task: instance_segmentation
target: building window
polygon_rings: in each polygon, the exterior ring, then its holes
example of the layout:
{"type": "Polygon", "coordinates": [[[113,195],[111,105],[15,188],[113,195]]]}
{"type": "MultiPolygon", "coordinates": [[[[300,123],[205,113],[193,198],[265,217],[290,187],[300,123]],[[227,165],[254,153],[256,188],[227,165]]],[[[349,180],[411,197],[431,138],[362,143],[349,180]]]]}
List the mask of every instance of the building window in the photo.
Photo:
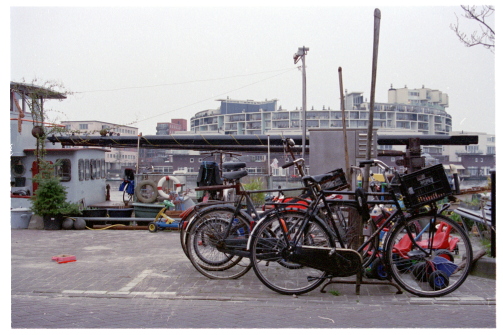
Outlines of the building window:
{"type": "Polygon", "coordinates": [[[79,124],[79,130],[87,130],[88,128],[88,124],[79,124]]]}

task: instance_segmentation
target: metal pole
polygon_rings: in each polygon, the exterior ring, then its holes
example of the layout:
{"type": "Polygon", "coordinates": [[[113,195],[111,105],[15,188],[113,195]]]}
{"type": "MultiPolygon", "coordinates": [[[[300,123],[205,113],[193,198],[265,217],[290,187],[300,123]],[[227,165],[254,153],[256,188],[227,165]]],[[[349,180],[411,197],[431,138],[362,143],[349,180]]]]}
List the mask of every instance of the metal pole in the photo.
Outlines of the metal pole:
{"type": "Polygon", "coordinates": [[[302,141],[302,158],[306,157],[305,156],[306,136],[306,110],[307,106],[306,99],[306,68],[305,63],[306,49],[307,48],[303,47],[302,66],[302,74],[303,92],[302,90],[303,96],[303,110],[302,141]]]}
{"type": "Polygon", "coordinates": [[[139,172],[140,158],[140,138],[142,137],[142,133],[140,132],[138,135],[137,152],[137,159],[136,170],[136,174],[137,176],[139,172]]]}
{"type": "Polygon", "coordinates": [[[272,168],[271,164],[270,147],[270,137],[271,136],[267,135],[268,145],[267,143],[268,149],[268,156],[267,160],[268,168],[267,187],[270,189],[272,189],[272,168]]]}
{"type": "Polygon", "coordinates": [[[294,60],[294,64],[296,64],[300,58],[302,61],[302,101],[303,99],[302,113],[303,117],[302,118],[302,159],[305,155],[306,137],[306,111],[307,107],[306,98],[306,74],[305,57],[309,48],[304,47],[299,47],[297,52],[293,55],[294,60]]]}
{"type": "Polygon", "coordinates": [[[346,125],[345,110],[345,106],[342,76],[342,68],[340,67],[338,68],[339,78],[340,91],[341,107],[342,114],[343,130],[344,143],[345,157],[345,161],[346,173],[348,177],[349,185],[349,190],[351,190],[352,172],[350,168],[349,156],[348,149],[348,145],[346,125]]]}
{"type": "MultiPolygon", "coordinates": [[[[377,70],[378,48],[379,42],[379,35],[381,15],[380,11],[377,7],[374,12],[374,31],[373,52],[372,71],[371,88],[370,105],[368,126],[366,155],[366,159],[370,160],[371,158],[373,127],[374,106],[375,98],[376,74],[377,70]]],[[[363,188],[368,191],[369,177],[369,166],[367,165],[364,170],[363,183],[363,188]]]]}
{"type": "Polygon", "coordinates": [[[495,258],[496,256],[496,201],[496,171],[492,169],[491,174],[491,257],[495,258]]]}

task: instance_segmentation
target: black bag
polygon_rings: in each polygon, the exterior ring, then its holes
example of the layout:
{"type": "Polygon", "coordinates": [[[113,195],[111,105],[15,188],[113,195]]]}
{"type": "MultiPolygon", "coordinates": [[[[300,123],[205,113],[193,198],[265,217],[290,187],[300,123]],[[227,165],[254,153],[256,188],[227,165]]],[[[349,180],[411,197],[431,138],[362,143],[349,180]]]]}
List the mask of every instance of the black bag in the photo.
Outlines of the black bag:
{"type": "Polygon", "coordinates": [[[217,163],[212,161],[207,162],[202,162],[201,166],[200,166],[198,175],[197,180],[197,185],[198,187],[202,186],[206,186],[223,185],[223,183],[220,177],[220,172],[217,163]]]}

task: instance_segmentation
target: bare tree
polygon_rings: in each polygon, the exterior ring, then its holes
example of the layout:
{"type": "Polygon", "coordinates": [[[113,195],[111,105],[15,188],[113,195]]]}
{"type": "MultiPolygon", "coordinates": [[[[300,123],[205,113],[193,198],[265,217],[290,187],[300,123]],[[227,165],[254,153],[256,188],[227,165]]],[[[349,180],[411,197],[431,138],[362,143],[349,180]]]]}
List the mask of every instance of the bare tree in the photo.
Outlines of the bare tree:
{"type": "Polygon", "coordinates": [[[486,20],[494,13],[494,6],[485,5],[480,7],[476,6],[466,6],[460,5],[464,12],[463,17],[464,17],[470,20],[475,20],[479,25],[480,31],[473,31],[470,36],[460,30],[459,19],[456,14],[457,22],[458,23],[449,25],[456,34],[462,43],[469,47],[480,45],[488,49],[494,53],[495,43],[495,31],[486,20]]]}

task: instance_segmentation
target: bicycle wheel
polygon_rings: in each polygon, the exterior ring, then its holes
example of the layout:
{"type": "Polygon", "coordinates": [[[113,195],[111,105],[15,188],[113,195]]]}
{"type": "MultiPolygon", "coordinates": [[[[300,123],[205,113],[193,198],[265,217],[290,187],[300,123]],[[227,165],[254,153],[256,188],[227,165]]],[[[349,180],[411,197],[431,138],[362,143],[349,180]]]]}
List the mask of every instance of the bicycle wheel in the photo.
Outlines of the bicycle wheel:
{"type": "Polygon", "coordinates": [[[398,284],[407,291],[416,295],[424,297],[436,297],[448,294],[457,289],[465,280],[469,273],[473,257],[473,253],[469,237],[463,228],[449,218],[441,215],[436,216],[436,222],[434,216],[429,214],[421,214],[412,217],[394,227],[386,243],[386,261],[388,262],[391,274],[398,284]]]}
{"type": "Polygon", "coordinates": [[[126,206],[130,203],[134,202],[133,201],[133,194],[128,193],[126,189],[126,187],[123,192],[123,201],[126,206]]]}
{"type": "Polygon", "coordinates": [[[248,257],[242,257],[245,255],[246,243],[250,232],[249,225],[249,221],[241,214],[237,216],[238,222],[229,228],[231,220],[234,215],[234,210],[227,208],[216,208],[206,210],[199,215],[186,234],[186,246],[189,259],[198,272],[211,279],[235,279],[240,277],[247,273],[251,268],[251,264],[248,257]]]}
{"type": "MultiPolygon", "coordinates": [[[[255,273],[261,282],[270,289],[282,294],[301,294],[309,292],[319,286],[326,278],[326,271],[319,270],[304,266],[289,260],[287,240],[295,235],[300,226],[305,215],[305,211],[285,211],[281,219],[275,215],[268,216],[255,228],[251,238],[250,251],[251,262],[255,273]],[[286,234],[284,226],[287,230],[286,234]]],[[[309,221],[307,226],[301,236],[301,246],[333,247],[334,244],[324,224],[314,219],[309,221]]]]}

